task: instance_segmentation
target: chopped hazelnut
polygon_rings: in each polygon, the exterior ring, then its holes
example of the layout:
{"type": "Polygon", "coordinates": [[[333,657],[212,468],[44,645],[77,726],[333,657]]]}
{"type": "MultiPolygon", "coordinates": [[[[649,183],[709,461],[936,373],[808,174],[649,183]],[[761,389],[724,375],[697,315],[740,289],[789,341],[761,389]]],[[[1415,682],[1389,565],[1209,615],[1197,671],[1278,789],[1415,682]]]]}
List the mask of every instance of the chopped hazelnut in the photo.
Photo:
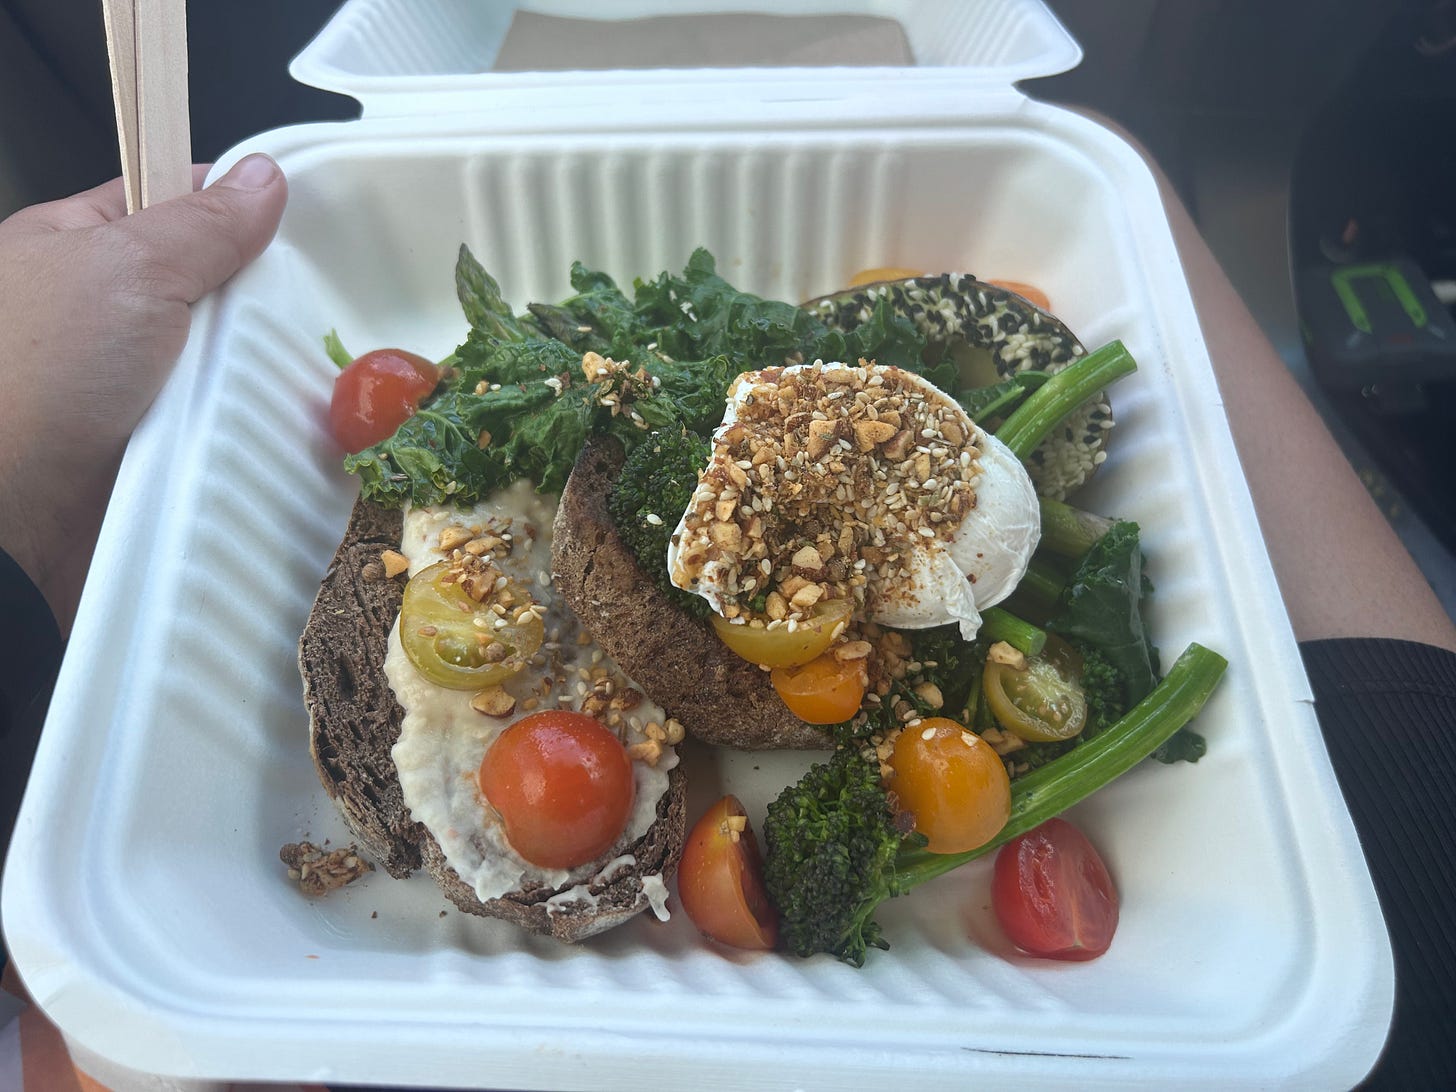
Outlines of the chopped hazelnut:
{"type": "Polygon", "coordinates": [[[379,557],[383,568],[383,572],[386,577],[391,579],[407,571],[409,567],[408,559],[400,553],[393,550],[384,550],[379,557]]]}
{"type": "Polygon", "coordinates": [[[515,710],[516,698],[499,685],[495,685],[477,692],[472,698],[470,704],[473,709],[488,716],[499,717],[509,716],[515,710]]]}
{"type": "Polygon", "coordinates": [[[802,610],[806,610],[814,606],[824,596],[824,588],[817,584],[806,584],[792,596],[790,601],[793,606],[802,610]]]}
{"type": "Polygon", "coordinates": [[[464,545],[474,537],[467,528],[460,526],[445,527],[440,533],[439,540],[439,547],[441,551],[448,553],[464,545]]]}
{"type": "Polygon", "coordinates": [[[869,452],[877,445],[885,442],[894,436],[897,430],[896,426],[881,420],[856,422],[853,426],[856,448],[862,452],[869,452]]]}
{"type": "Polygon", "coordinates": [[[940,710],[944,704],[944,697],[939,687],[931,681],[923,681],[914,687],[914,694],[932,710],[940,710]]]}
{"type": "Polygon", "coordinates": [[[1016,670],[1025,670],[1027,665],[1026,656],[1019,650],[1004,641],[998,641],[993,644],[988,651],[987,657],[989,661],[1011,667],[1016,670]]]}
{"type": "Polygon", "coordinates": [[[646,762],[648,766],[655,768],[663,753],[664,748],[661,742],[649,739],[643,742],[630,745],[627,749],[629,757],[635,760],[646,762]]]}

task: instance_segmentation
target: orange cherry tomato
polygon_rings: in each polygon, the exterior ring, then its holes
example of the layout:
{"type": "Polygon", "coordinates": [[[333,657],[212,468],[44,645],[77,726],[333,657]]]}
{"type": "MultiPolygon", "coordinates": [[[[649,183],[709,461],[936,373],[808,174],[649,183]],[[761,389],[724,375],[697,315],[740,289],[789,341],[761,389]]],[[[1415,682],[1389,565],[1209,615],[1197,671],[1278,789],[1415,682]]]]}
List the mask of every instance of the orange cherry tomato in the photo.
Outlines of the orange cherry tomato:
{"type": "Polygon", "coordinates": [[[771,673],[771,683],[791,712],[805,722],[812,724],[835,724],[848,720],[858,712],[867,686],[867,668],[863,659],[842,662],[826,652],[803,666],[774,668],[771,673]]]}
{"type": "Polygon", "coordinates": [[[803,665],[814,659],[826,650],[850,619],[853,604],[845,598],[816,603],[809,619],[791,631],[786,627],[771,629],[750,624],[736,624],[716,614],[711,616],[711,623],[719,638],[734,652],[745,660],[771,668],[803,665]]]}
{"type": "Polygon", "coordinates": [[[380,349],[359,356],[336,377],[329,413],[330,430],[337,441],[347,452],[356,453],[390,437],[404,421],[417,412],[420,402],[433,391],[439,379],[439,369],[434,363],[416,354],[397,349],[380,349]]]}
{"type": "Polygon", "coordinates": [[[526,861],[544,868],[569,868],[591,861],[610,849],[623,832],[632,809],[635,792],[632,762],[619,738],[602,723],[589,715],[566,711],[544,711],[527,716],[506,728],[487,751],[478,775],[481,791],[500,815],[510,844],[526,861]]]}
{"type": "Polygon", "coordinates": [[[990,280],[989,283],[1017,294],[1042,310],[1050,312],[1051,308],[1050,300],[1043,291],[1035,286],[1021,282],[1005,280],[990,280]]]}
{"type": "Polygon", "coordinates": [[[686,914],[702,934],[727,945],[750,950],[770,950],[777,944],[779,918],[767,895],[763,880],[762,864],[757,842],[740,801],[730,794],[719,800],[699,819],[686,840],[678,869],[678,894],[686,914]]]}
{"type": "Polygon", "coordinates": [[[992,886],[992,907],[1005,933],[1017,946],[1032,955],[1058,960],[1085,961],[1101,955],[1110,947],[1119,917],[1119,897],[1105,863],[1087,837],[1069,822],[1056,817],[1001,847],[995,862],[992,886]]]}
{"type": "Polygon", "coordinates": [[[904,729],[896,739],[889,764],[894,771],[888,787],[897,795],[900,807],[914,815],[915,829],[928,838],[927,850],[937,853],[963,852],[984,845],[1002,829],[1010,815],[1010,782],[1004,764],[991,745],[953,720],[936,716],[904,729]]]}

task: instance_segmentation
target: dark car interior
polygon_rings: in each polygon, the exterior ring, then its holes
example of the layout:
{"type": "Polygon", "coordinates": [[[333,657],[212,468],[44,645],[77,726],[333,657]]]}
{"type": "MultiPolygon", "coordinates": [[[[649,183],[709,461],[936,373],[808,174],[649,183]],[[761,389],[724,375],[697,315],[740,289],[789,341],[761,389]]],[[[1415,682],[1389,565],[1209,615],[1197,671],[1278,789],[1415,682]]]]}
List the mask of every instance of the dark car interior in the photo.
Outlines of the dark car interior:
{"type": "MultiPolygon", "coordinates": [[[[1081,65],[1066,74],[1024,82],[1021,90],[1041,100],[1094,111],[1122,125],[1159,161],[1256,321],[1316,408],[1450,615],[1456,614],[1456,139],[1456,0],[1082,0],[1045,0],[1085,52],[1081,65]]],[[[0,208],[0,219],[32,203],[63,197],[120,173],[101,7],[90,0],[0,0],[0,208]]],[[[188,13],[192,149],[197,162],[213,160],[244,137],[279,126],[357,117],[360,107],[349,99],[294,83],[286,66],[340,5],[336,0],[261,0],[247,5],[192,4],[188,13]]],[[[1450,1013],[1398,1013],[1412,1037],[1431,1033],[1450,1013]]],[[[1377,1068],[1369,1087],[1401,1087],[1392,1070],[1377,1068]]],[[[1430,955],[1435,967],[1453,959],[1448,939],[1430,955]]],[[[1456,1061],[1448,1053],[1442,1063],[1456,1080],[1456,1061]]]]}

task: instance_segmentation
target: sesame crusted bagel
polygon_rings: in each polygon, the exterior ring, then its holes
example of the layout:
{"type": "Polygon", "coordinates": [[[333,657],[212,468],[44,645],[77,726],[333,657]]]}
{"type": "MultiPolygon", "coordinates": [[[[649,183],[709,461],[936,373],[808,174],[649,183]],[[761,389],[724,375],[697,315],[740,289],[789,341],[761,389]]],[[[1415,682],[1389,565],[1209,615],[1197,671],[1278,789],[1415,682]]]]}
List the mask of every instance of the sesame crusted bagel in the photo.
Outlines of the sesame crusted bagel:
{"type": "MultiPolygon", "coordinates": [[[[1086,352],[1081,343],[1062,322],[1015,293],[964,274],[950,273],[872,283],[812,300],[803,306],[831,327],[848,331],[869,320],[879,300],[888,299],[894,312],[911,320],[921,333],[936,343],[961,342],[972,349],[988,351],[998,377],[1003,379],[1028,369],[1056,373],[1086,352]]],[[[1105,437],[1114,420],[1105,394],[1098,394],[1067,418],[1025,462],[1039,494],[1060,500],[1085,482],[1105,458],[1105,437]]]]}

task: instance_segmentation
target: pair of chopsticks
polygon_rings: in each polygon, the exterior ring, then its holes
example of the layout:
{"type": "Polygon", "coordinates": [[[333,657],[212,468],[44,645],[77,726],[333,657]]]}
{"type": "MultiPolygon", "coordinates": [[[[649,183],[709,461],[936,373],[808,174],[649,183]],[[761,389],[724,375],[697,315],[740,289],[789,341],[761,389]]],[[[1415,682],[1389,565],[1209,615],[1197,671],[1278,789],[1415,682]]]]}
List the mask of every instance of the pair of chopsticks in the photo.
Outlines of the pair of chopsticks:
{"type": "Polygon", "coordinates": [[[192,174],[187,69],[186,0],[102,0],[117,126],[128,213],[192,191],[192,174]]]}

